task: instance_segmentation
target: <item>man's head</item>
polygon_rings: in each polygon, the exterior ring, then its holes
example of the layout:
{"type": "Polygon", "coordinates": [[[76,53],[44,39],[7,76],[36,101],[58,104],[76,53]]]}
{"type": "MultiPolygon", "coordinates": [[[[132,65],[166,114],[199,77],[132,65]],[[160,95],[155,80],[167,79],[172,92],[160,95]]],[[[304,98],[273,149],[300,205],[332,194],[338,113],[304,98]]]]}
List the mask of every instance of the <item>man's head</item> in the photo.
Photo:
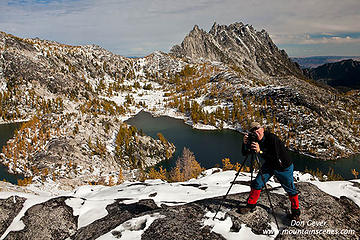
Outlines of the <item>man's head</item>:
{"type": "Polygon", "coordinates": [[[261,123],[256,122],[252,122],[250,125],[250,132],[254,132],[258,137],[258,140],[261,141],[264,136],[264,128],[259,124],[261,123]]]}

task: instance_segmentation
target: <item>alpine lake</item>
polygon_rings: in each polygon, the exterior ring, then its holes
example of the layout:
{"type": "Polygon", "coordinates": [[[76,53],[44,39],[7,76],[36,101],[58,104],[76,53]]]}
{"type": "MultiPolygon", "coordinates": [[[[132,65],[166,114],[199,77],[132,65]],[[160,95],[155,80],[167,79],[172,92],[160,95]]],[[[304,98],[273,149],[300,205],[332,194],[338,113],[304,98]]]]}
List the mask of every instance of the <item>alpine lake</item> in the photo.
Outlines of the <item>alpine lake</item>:
{"type": "MultiPolygon", "coordinates": [[[[174,143],[176,150],[171,159],[162,162],[158,165],[169,170],[175,166],[177,158],[181,156],[184,146],[194,153],[196,159],[203,168],[222,167],[222,159],[229,158],[232,164],[238,163],[241,164],[244,159],[241,152],[241,148],[243,139],[243,134],[237,131],[228,129],[218,130],[200,130],[192,128],[192,126],[185,124],[183,120],[166,117],[167,116],[155,117],[146,112],[142,111],[135,116],[127,121],[127,123],[134,126],[145,134],[157,139],[157,133],[161,133],[168,141],[174,143]]],[[[355,178],[351,173],[351,169],[360,170],[360,154],[349,158],[325,161],[291,151],[288,151],[294,163],[294,170],[305,172],[305,169],[316,171],[318,169],[325,174],[328,174],[329,168],[334,169],[334,173],[340,175],[347,180],[355,178]]],[[[245,165],[250,166],[250,158],[248,158],[245,165]]],[[[263,162],[261,157],[259,161],[263,162]]]]}
{"type": "MultiPolygon", "coordinates": [[[[0,124],[0,151],[2,151],[3,146],[7,144],[6,143],[9,139],[13,137],[14,135],[15,130],[19,128],[21,125],[21,123],[11,123],[7,124],[0,124]]],[[[10,183],[17,184],[17,180],[20,179],[24,179],[23,175],[17,174],[19,175],[11,174],[8,172],[8,168],[4,165],[0,163],[0,180],[5,180],[10,183]]]]}
{"type": "MultiPolygon", "coordinates": [[[[133,117],[125,122],[134,126],[145,134],[157,139],[157,134],[160,133],[170,142],[174,143],[177,149],[170,160],[166,160],[157,165],[169,170],[175,166],[177,159],[181,156],[184,146],[194,153],[196,159],[203,168],[222,167],[222,159],[229,158],[232,164],[243,162],[244,158],[241,153],[241,147],[243,138],[243,134],[237,131],[228,129],[218,130],[201,130],[195,129],[185,123],[180,119],[176,119],[165,116],[155,117],[149,113],[142,111],[133,117]]],[[[360,155],[353,156],[345,159],[332,160],[326,161],[314,158],[294,152],[288,151],[294,162],[294,170],[301,171],[305,171],[305,169],[316,171],[318,169],[325,174],[328,173],[329,169],[333,169],[335,174],[340,174],[345,180],[354,179],[350,169],[360,170],[360,155]]],[[[21,123],[12,123],[10,124],[0,124],[0,150],[4,146],[9,139],[13,137],[15,130],[21,126],[21,123]]],[[[17,179],[23,179],[22,175],[9,174],[7,166],[0,164],[0,180],[5,180],[17,185],[17,179]]],[[[246,167],[250,165],[250,157],[245,163],[246,167]]]]}

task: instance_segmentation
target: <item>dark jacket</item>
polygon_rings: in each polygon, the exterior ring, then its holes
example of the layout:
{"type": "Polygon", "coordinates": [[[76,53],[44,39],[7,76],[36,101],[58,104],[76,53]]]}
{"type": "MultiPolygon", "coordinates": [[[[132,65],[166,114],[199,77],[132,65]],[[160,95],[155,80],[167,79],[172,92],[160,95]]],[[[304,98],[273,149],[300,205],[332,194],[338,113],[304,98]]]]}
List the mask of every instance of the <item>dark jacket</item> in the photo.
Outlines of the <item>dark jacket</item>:
{"type": "MultiPolygon", "coordinates": [[[[266,166],[272,168],[276,170],[282,170],[290,166],[293,162],[288,153],[285,147],[283,142],[274,134],[271,133],[265,130],[263,139],[259,142],[260,149],[263,153],[258,156],[262,157],[265,161],[266,166]]],[[[245,155],[249,154],[251,152],[247,148],[245,144],[243,144],[242,147],[242,154],[245,155]]]]}

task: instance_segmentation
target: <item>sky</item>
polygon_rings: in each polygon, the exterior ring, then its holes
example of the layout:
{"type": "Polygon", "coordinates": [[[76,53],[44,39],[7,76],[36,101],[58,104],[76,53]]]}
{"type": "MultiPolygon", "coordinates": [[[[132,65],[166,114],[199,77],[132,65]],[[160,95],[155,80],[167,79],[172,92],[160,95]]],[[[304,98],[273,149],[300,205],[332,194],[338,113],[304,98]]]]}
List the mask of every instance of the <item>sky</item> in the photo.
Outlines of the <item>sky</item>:
{"type": "Polygon", "coordinates": [[[20,37],[47,39],[71,45],[95,44],[122,56],[145,56],[157,50],[169,52],[172,46],[180,43],[196,24],[205,31],[209,31],[214,22],[222,25],[226,25],[236,22],[252,25],[258,31],[265,29],[279,48],[285,50],[289,56],[360,56],[360,0],[224,0],[76,0],[0,0],[0,30],[20,37]]]}

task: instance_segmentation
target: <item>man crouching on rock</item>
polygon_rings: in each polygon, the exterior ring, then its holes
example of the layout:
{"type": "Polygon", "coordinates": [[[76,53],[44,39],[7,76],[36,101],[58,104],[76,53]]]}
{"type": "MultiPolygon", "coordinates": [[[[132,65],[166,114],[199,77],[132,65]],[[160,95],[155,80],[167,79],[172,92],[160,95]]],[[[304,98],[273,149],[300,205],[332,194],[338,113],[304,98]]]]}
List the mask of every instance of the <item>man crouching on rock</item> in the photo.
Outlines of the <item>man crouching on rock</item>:
{"type": "Polygon", "coordinates": [[[255,152],[264,159],[264,163],[261,168],[264,179],[264,182],[261,176],[260,171],[252,182],[250,194],[247,201],[247,205],[238,209],[238,213],[244,214],[254,209],[256,206],[257,201],[260,195],[261,190],[269,179],[274,175],[275,175],[281,185],[288,194],[291,204],[291,220],[299,220],[300,213],[298,197],[298,193],[294,185],[293,172],[294,166],[292,161],[284,146],[283,142],[275,135],[267,131],[257,122],[253,122],[250,126],[250,132],[257,134],[258,141],[253,141],[249,147],[248,145],[248,133],[244,137],[242,147],[242,154],[245,155],[255,152]]]}

